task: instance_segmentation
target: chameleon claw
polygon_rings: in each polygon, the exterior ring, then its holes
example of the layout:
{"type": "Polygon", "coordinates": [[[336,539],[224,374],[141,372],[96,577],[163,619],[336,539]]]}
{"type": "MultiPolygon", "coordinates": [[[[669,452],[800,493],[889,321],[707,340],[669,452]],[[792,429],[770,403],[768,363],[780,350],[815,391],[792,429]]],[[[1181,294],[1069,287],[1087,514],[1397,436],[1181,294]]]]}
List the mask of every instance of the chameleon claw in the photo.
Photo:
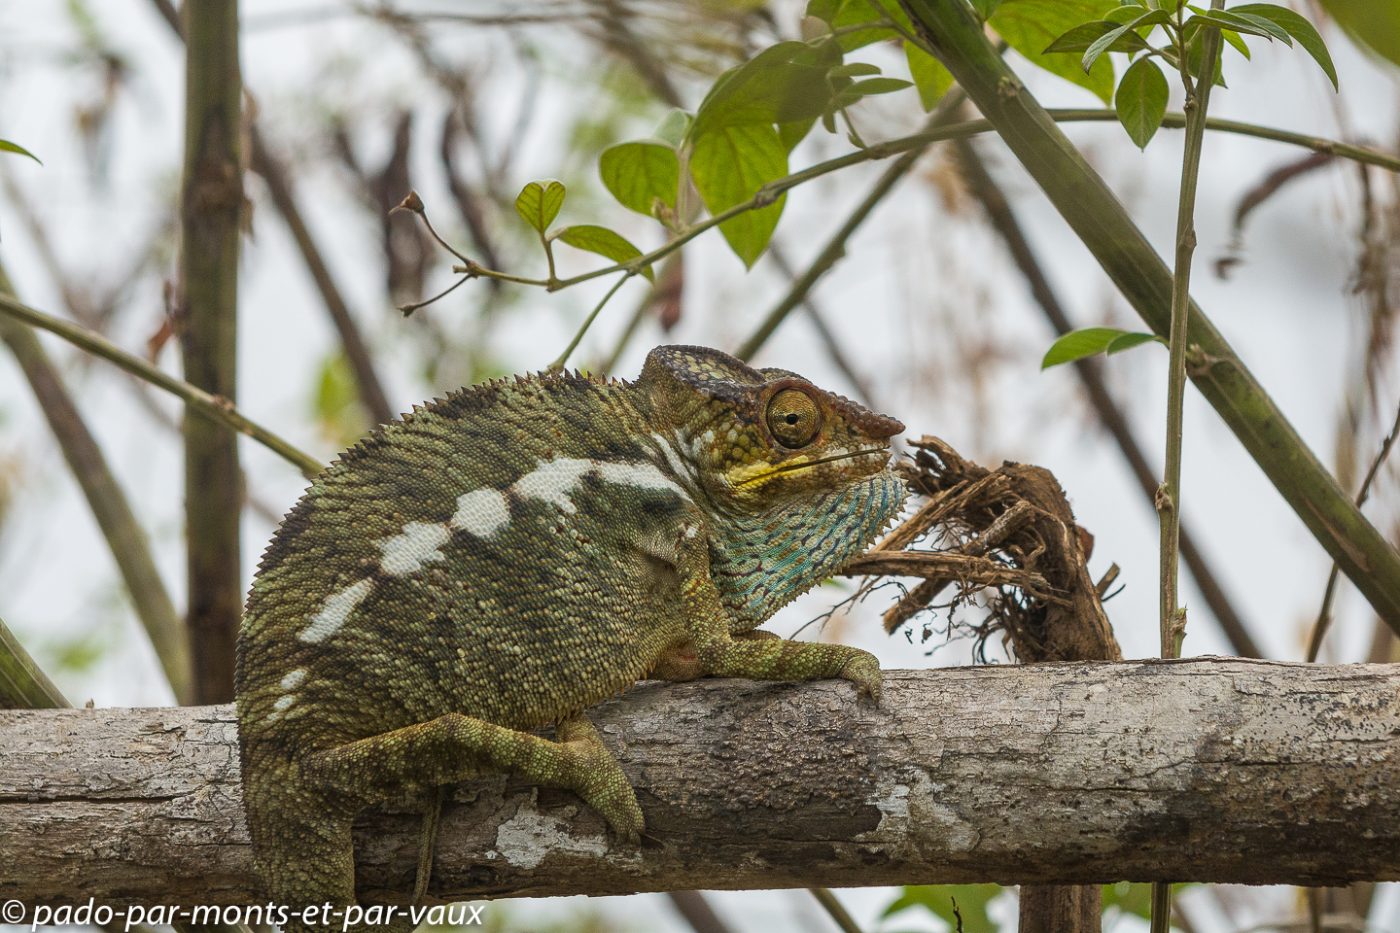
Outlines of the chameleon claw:
{"type": "Polygon", "coordinates": [[[872,655],[862,651],[851,658],[842,668],[839,676],[855,685],[859,695],[869,698],[875,706],[879,705],[881,696],[882,674],[877,659],[872,655]]]}
{"type": "Polygon", "coordinates": [[[601,816],[621,843],[633,846],[639,845],[645,821],[634,791],[613,755],[607,750],[593,725],[585,717],[577,717],[557,724],[556,735],[571,757],[578,783],[573,789],[601,816]]]}

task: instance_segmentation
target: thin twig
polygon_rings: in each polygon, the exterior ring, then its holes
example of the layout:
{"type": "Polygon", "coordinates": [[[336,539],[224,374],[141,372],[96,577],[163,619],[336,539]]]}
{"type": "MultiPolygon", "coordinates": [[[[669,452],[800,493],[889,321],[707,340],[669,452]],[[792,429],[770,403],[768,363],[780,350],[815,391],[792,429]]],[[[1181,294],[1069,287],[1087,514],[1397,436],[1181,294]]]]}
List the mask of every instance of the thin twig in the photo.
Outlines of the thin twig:
{"type": "Polygon", "coordinates": [[[848,912],[829,889],[822,887],[812,887],[808,890],[836,924],[843,933],[862,933],[861,929],[848,912]]]}
{"type": "Polygon", "coordinates": [[[6,295],[0,295],[0,313],[56,335],[86,351],[107,360],[127,372],[172,394],[206,417],[254,440],[276,453],[295,466],[309,479],[324,470],[324,465],[273,432],[248,419],[227,400],[167,374],[141,358],[126,352],[98,334],[30,307],[6,295]]]}
{"type": "MultiPolygon", "coordinates": [[[[505,273],[464,259],[464,265],[454,266],[455,272],[546,288],[555,291],[616,272],[638,269],[659,260],[706,231],[744,213],[770,205],[782,194],[815,179],[853,165],[880,160],[925,147],[935,142],[972,136],[992,131],[992,124],[983,118],[944,126],[870,145],[866,148],[818,163],[762,186],[750,199],[693,225],[662,246],[633,259],[554,281],[505,273]]],[[[1298,145],[1400,172],[1400,158],[1366,147],[1234,121],[1211,119],[1206,120],[1206,128],[1298,145]]],[[[1116,112],[1109,110],[1048,110],[1050,117],[1060,122],[1103,122],[1117,120],[1116,112]]],[[[1179,127],[1184,125],[1184,115],[1168,113],[1164,118],[1162,126],[1179,127]]]]}
{"type": "MultiPolygon", "coordinates": [[[[1059,336],[1075,329],[1007,198],[970,141],[962,139],[956,143],[959,167],[972,195],[981,203],[993,229],[1003,240],[1012,259],[1026,281],[1032,296],[1059,336]]],[[[1101,361],[1091,358],[1075,361],[1074,368],[1099,419],[1116,443],[1150,505],[1160,481],[1104,379],[1101,361]]],[[[1183,525],[1180,536],[1181,554],[1194,581],[1237,655],[1256,658],[1264,656],[1195,539],[1183,525]]]]}
{"type": "Polygon", "coordinates": [[[548,370],[562,370],[568,358],[576,348],[602,309],[627,280],[635,273],[629,272],[620,277],[604,295],[585,319],[580,326],[570,342],[556,359],[549,365],[548,370]]]}
{"type": "MultiPolygon", "coordinates": [[[[1311,663],[1317,660],[1321,644],[1332,622],[1331,607],[1339,575],[1339,566],[1334,562],[1330,572],[1322,603],[1311,632],[1307,654],[1307,661],[1311,663]]],[[[1377,454],[1370,466],[1357,494],[1355,501],[1358,508],[1367,501],[1374,480],[1400,434],[1400,409],[1397,409],[1396,417],[1377,454]]]]}

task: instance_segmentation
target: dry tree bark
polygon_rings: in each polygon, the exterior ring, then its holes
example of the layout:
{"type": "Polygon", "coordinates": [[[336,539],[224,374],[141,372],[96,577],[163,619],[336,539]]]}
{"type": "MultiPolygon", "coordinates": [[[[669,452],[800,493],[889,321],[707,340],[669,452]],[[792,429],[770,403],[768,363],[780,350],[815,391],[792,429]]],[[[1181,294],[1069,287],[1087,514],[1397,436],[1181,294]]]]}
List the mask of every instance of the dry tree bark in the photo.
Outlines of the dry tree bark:
{"type": "MultiPolygon", "coordinates": [[[[1125,879],[1330,885],[1400,876],[1400,665],[1317,666],[1258,661],[1197,659],[1167,662],[1074,663],[890,672],[881,707],[858,702],[848,683],[779,685],[720,680],[645,685],[591,712],[636,787],[648,821],[648,837],[638,850],[610,843],[599,818],[564,790],[537,790],[500,778],[462,786],[445,814],[433,893],[442,898],[736,888],[975,882],[1084,885],[1125,879]]],[[[232,709],[225,706],[182,709],[0,711],[0,898],[47,903],[229,904],[257,902],[242,819],[232,709]]],[[[420,816],[405,803],[404,813],[367,816],[356,838],[364,899],[401,900],[412,887],[420,816]]]]}

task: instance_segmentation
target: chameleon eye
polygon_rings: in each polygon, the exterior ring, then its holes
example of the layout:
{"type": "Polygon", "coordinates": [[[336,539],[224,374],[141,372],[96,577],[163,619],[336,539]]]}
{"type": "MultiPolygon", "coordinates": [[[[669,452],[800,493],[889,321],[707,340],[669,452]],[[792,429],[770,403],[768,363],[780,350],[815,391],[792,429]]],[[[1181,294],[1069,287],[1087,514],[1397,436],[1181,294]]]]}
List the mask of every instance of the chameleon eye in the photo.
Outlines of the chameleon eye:
{"type": "Polygon", "coordinates": [[[769,403],[766,415],[767,426],[773,437],[785,447],[792,448],[802,447],[810,443],[816,435],[820,426],[819,410],[810,396],[798,389],[785,389],[775,394],[769,403]]]}

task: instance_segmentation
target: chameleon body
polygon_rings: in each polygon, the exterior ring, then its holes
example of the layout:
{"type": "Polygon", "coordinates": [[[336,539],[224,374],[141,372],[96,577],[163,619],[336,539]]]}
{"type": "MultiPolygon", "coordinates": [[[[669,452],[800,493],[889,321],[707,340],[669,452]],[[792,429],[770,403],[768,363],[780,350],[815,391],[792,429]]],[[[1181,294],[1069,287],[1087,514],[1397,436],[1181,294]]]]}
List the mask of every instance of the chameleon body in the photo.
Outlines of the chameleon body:
{"type": "Polygon", "coordinates": [[[385,425],[338,457],[313,483],[271,540],[251,589],[239,641],[236,692],[245,805],[258,872],[274,904],[355,903],[351,819],[362,808],[501,770],[579,793],[623,840],[636,841],[644,825],[633,790],[582,711],[648,676],[677,680],[710,675],[786,680],[844,677],[877,700],[881,674],[873,656],[851,647],[757,638],[756,626],[866,547],[900,508],[905,493],[889,467],[888,439],[903,426],[782,370],[756,370],[718,351],[691,346],[654,349],[635,383],[558,373],[508,379],[460,390],[385,425]],[[530,733],[554,724],[554,741],[530,733]]]}

